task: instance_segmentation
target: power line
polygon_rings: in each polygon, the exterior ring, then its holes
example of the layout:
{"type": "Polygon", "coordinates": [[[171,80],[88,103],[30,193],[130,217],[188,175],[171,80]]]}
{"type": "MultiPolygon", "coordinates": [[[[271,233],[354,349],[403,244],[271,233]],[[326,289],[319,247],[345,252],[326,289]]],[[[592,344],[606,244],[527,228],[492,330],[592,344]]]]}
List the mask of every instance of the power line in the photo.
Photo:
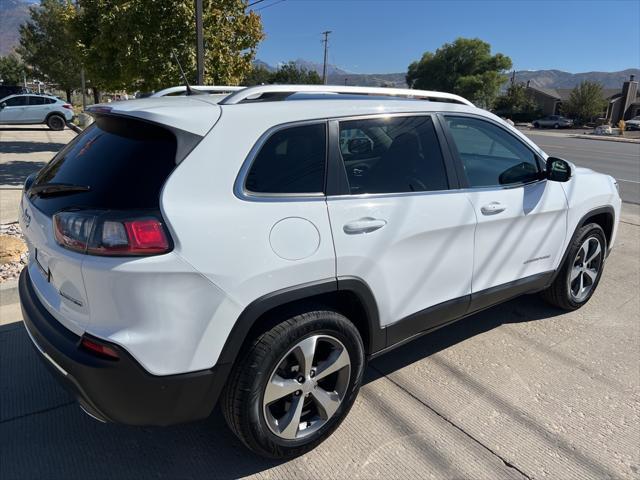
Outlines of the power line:
{"type": "Polygon", "coordinates": [[[265,0],[257,0],[247,5],[247,8],[260,3],[264,1],[265,0]]]}
{"type": "MultiPolygon", "coordinates": [[[[277,1],[259,8],[252,10],[255,11],[260,11],[280,3],[284,2],[286,0],[277,0],[277,1]]],[[[263,0],[259,0],[261,1],[263,0]]]]}

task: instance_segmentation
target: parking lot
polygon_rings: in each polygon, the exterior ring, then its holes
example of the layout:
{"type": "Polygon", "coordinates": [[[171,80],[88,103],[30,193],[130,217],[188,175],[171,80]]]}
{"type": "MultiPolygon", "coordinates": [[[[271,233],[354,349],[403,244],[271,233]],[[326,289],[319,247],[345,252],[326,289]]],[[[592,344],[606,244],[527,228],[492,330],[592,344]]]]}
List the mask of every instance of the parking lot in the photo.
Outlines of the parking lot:
{"type": "MultiPolygon", "coordinates": [[[[616,248],[607,261],[604,275],[594,296],[585,308],[569,314],[548,306],[536,296],[526,296],[485,311],[415,341],[372,362],[367,370],[366,382],[349,416],[337,432],[312,453],[288,462],[266,461],[248,452],[228,430],[218,410],[206,421],[168,428],[138,428],[101,424],[87,417],[49,375],[29,341],[16,308],[11,311],[17,321],[0,326],[0,479],[51,478],[342,478],[571,479],[640,478],[640,206],[625,203],[616,248]]],[[[50,132],[38,128],[21,131],[2,128],[0,132],[0,204],[4,218],[10,218],[23,176],[39,166],[74,135],[70,132],[50,132]]],[[[574,156],[580,152],[554,138],[574,156]]],[[[631,167],[640,165],[640,154],[631,167]]]]}

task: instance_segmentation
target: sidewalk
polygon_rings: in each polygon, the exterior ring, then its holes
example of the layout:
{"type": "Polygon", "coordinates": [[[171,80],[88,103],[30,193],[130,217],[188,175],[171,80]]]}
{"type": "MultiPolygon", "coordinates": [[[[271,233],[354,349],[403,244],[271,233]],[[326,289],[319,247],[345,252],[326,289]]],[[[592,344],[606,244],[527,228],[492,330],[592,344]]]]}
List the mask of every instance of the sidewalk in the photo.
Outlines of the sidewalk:
{"type": "Polygon", "coordinates": [[[39,170],[63,147],[77,135],[71,130],[53,131],[42,125],[17,126],[8,125],[0,127],[0,225],[17,221],[21,188],[27,176],[39,170]]]}

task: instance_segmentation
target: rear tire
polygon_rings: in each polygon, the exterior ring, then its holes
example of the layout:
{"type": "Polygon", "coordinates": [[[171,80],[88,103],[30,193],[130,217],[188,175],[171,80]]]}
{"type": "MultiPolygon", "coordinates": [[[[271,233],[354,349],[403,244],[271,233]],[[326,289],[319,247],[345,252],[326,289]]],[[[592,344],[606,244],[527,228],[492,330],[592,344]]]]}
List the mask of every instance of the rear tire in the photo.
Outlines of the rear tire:
{"type": "Polygon", "coordinates": [[[334,311],[316,310],[291,317],[254,339],[233,369],[221,399],[222,410],[228,426],[250,450],[264,457],[281,459],[299,456],[314,448],[323,441],[338,427],[349,411],[361,386],[365,363],[363,343],[358,330],[346,317],[334,311]]]}
{"type": "Polygon", "coordinates": [[[586,304],[593,294],[600,280],[603,271],[606,249],[607,251],[606,237],[602,228],[594,222],[583,227],[578,231],[569,247],[567,256],[553,283],[540,294],[548,303],[568,311],[575,310],[586,304]]]}
{"type": "Polygon", "coordinates": [[[540,124],[538,122],[534,122],[533,125],[533,127],[537,129],[540,128],[540,124]]]}
{"type": "Polygon", "coordinates": [[[560,127],[558,123],[554,124],[554,129],[559,129],[560,127]]]}
{"type": "Polygon", "coordinates": [[[58,131],[63,130],[65,125],[65,120],[62,116],[55,114],[48,116],[46,123],[51,130],[58,131]]]}

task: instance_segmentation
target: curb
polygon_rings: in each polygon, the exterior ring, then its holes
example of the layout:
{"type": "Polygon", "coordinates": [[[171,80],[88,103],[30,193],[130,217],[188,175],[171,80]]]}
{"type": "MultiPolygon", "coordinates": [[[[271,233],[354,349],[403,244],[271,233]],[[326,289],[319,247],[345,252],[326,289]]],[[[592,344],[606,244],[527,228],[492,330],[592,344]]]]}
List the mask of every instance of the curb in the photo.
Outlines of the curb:
{"type": "Polygon", "coordinates": [[[0,306],[5,306],[13,304],[19,303],[18,282],[17,278],[12,280],[9,280],[0,284],[0,306]]]}
{"type": "Polygon", "coordinates": [[[635,139],[615,137],[611,138],[611,137],[595,135],[581,135],[568,135],[569,138],[578,138],[594,140],[615,142],[620,143],[625,143],[640,144],[640,139],[635,139]]]}

